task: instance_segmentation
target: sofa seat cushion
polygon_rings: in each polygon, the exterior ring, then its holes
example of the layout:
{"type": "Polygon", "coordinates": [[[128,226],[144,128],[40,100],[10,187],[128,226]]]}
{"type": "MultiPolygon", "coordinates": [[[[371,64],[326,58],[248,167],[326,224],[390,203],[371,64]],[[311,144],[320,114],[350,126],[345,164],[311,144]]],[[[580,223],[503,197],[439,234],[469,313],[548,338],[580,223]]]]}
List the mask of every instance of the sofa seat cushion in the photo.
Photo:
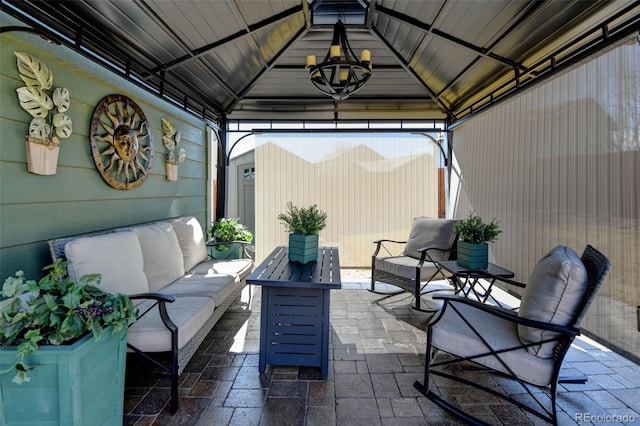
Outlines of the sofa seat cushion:
{"type": "MultiPolygon", "coordinates": [[[[213,299],[206,297],[176,297],[175,302],[166,304],[168,315],[178,328],[178,348],[184,347],[211,317],[215,308],[213,299]]],[[[130,327],[128,333],[128,343],[145,352],[160,352],[169,351],[171,347],[171,334],[162,321],[157,307],[154,307],[130,327]]],[[[146,300],[138,306],[141,314],[154,302],[146,300]]]]}
{"type": "MultiPolygon", "coordinates": [[[[504,320],[478,309],[459,303],[455,305],[470,324],[472,324],[485,340],[496,350],[519,347],[515,350],[499,354],[514,372],[523,380],[538,386],[546,386],[550,384],[553,372],[553,364],[551,359],[540,358],[528,352],[522,345],[519,339],[517,327],[515,323],[504,320]]],[[[443,318],[431,328],[433,345],[441,350],[455,355],[468,357],[473,354],[481,354],[489,351],[481,340],[449,305],[443,313],[443,318]]],[[[500,362],[492,355],[473,359],[477,363],[505,373],[510,374],[500,362]]]]}
{"type": "MultiPolygon", "coordinates": [[[[570,247],[558,246],[548,252],[536,265],[527,282],[526,290],[522,298],[519,311],[521,317],[559,325],[569,325],[583,299],[586,290],[587,278],[586,268],[579,257],[570,247]]],[[[541,340],[555,337],[557,333],[546,331],[531,327],[519,326],[519,332],[520,340],[524,343],[533,343],[541,340]]],[[[527,348],[529,352],[540,357],[547,358],[552,357],[556,341],[527,348]]]]}
{"type": "Polygon", "coordinates": [[[162,290],[162,293],[180,297],[185,296],[200,296],[212,298],[216,307],[220,306],[229,295],[241,285],[241,282],[237,276],[212,273],[208,275],[194,274],[188,274],[178,280],[162,290]]]}
{"type": "Polygon", "coordinates": [[[144,270],[144,263],[142,251],[137,235],[132,232],[116,232],[108,234],[75,239],[65,244],[65,255],[70,262],[68,269],[70,277],[77,280],[84,275],[98,273],[102,275],[99,287],[103,290],[112,293],[133,294],[149,292],[148,282],[144,270]]]}
{"type": "Polygon", "coordinates": [[[182,251],[185,271],[189,270],[199,263],[206,260],[208,256],[204,234],[201,226],[198,220],[194,217],[185,217],[169,221],[171,224],[177,236],[180,247],[182,251]]]}
{"type": "Polygon", "coordinates": [[[246,278],[252,271],[254,263],[252,259],[236,259],[232,260],[210,260],[202,262],[194,267],[192,270],[188,271],[188,274],[205,275],[217,274],[228,275],[236,275],[242,280],[246,278]]]}
{"type": "Polygon", "coordinates": [[[142,251],[144,262],[144,271],[148,281],[150,292],[156,292],[184,275],[184,260],[177,236],[172,226],[169,222],[161,222],[159,223],[137,227],[132,230],[138,237],[142,251]]]}

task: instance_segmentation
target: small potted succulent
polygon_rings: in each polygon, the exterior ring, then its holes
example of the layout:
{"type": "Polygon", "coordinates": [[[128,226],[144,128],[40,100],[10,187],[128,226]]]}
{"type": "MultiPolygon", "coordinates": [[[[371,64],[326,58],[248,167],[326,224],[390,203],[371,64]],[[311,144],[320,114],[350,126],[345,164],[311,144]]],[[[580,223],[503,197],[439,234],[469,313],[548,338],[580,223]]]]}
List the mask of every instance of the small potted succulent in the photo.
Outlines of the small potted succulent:
{"type": "Polygon", "coordinates": [[[53,80],[53,75],[48,66],[36,58],[24,52],[15,52],[19,75],[25,86],[16,89],[20,106],[33,117],[29,126],[29,133],[26,137],[28,171],[35,174],[46,175],[54,175],[56,171],[60,144],[59,139],[68,138],[72,133],[72,120],[66,113],[70,105],[70,94],[66,88],[56,88],[52,90],[53,80]]]}
{"type": "Polygon", "coordinates": [[[213,258],[218,259],[232,259],[242,257],[243,248],[245,244],[253,242],[253,235],[249,229],[238,221],[240,219],[226,218],[221,218],[211,224],[209,231],[212,241],[208,243],[210,253],[213,258]]]}
{"type": "Polygon", "coordinates": [[[0,302],[0,367],[1,401],[9,424],[14,420],[70,424],[80,418],[89,423],[118,423],[122,420],[127,329],[130,323],[136,322],[138,313],[127,295],[109,293],[99,290],[100,274],[84,276],[76,282],[66,274],[66,264],[59,259],[45,268],[47,274],[38,281],[26,280],[23,272],[19,271],[4,282],[0,302]],[[78,395],[97,384],[106,390],[94,398],[78,395]],[[95,417],[98,410],[104,418],[95,417]],[[53,383],[51,377],[57,378],[53,383]]]}
{"type": "Polygon", "coordinates": [[[488,243],[492,243],[496,241],[501,231],[499,227],[499,223],[494,219],[489,223],[485,223],[478,215],[471,213],[468,218],[457,222],[454,227],[454,231],[458,237],[457,250],[457,261],[459,265],[473,269],[486,269],[488,266],[488,243]]]}
{"type": "Polygon", "coordinates": [[[318,256],[319,232],[326,227],[327,214],[321,210],[314,204],[307,208],[301,208],[294,206],[292,202],[288,202],[286,213],[281,213],[278,218],[284,226],[289,235],[289,260],[296,261],[304,264],[312,261],[316,261],[318,256]]]}
{"type": "Polygon", "coordinates": [[[164,146],[169,150],[166,162],[166,168],[167,180],[172,181],[176,181],[178,176],[178,163],[184,162],[186,155],[186,151],[181,147],[178,151],[178,146],[181,140],[181,136],[171,121],[165,118],[161,118],[164,134],[162,138],[164,146]]]}

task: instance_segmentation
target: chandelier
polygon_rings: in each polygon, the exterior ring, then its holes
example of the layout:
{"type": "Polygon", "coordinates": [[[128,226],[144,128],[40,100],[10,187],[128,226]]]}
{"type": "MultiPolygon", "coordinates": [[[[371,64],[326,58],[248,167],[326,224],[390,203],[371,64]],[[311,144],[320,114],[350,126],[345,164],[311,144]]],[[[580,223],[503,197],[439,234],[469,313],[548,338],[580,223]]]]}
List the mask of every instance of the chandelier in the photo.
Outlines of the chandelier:
{"type": "Polygon", "coordinates": [[[337,100],[344,100],[362,88],[372,75],[371,52],[367,50],[362,50],[359,61],[347,39],[345,27],[341,20],[338,20],[334,27],[333,39],[327,55],[320,64],[316,64],[316,55],[310,55],[306,56],[306,67],[309,72],[310,80],[319,90],[337,100]]]}

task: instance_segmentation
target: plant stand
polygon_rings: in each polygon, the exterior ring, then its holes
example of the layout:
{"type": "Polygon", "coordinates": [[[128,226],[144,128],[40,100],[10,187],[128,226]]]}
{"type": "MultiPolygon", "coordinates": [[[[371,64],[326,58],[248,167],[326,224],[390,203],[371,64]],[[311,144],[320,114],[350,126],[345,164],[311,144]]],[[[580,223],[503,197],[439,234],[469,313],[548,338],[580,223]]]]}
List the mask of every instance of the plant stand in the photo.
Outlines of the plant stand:
{"type": "Polygon", "coordinates": [[[478,244],[473,244],[459,240],[457,243],[457,263],[460,265],[470,269],[486,269],[488,266],[488,243],[478,244]]]}
{"type": "MultiPolygon", "coordinates": [[[[36,367],[28,372],[31,380],[19,385],[12,382],[13,373],[0,374],[0,404],[4,409],[0,415],[0,424],[11,426],[17,425],[54,424],[78,426],[87,425],[121,424],[123,416],[124,390],[124,376],[125,372],[127,329],[112,335],[112,327],[106,328],[98,342],[91,333],[71,345],[51,346],[41,346],[38,351],[27,358],[27,364],[36,367]]],[[[0,372],[12,367],[16,359],[16,347],[5,347],[0,352],[0,372]]]]}
{"type": "Polygon", "coordinates": [[[57,170],[57,165],[59,154],[59,142],[56,137],[50,138],[37,138],[29,136],[26,136],[26,147],[28,172],[41,175],[55,175],[57,170]]]}

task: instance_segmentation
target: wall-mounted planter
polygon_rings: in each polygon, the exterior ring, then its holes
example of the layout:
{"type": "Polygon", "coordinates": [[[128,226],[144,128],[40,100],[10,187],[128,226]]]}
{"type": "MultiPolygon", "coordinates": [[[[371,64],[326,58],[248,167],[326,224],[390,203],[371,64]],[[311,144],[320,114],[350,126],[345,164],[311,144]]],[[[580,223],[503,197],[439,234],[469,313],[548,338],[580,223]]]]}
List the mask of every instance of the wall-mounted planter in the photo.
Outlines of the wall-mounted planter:
{"type": "MultiPolygon", "coordinates": [[[[71,345],[49,346],[41,346],[37,352],[27,357],[27,363],[36,367],[29,372],[30,381],[19,384],[12,383],[12,374],[0,374],[0,406],[5,407],[0,413],[0,423],[8,426],[23,425],[68,425],[72,426],[121,424],[123,414],[127,329],[113,334],[110,326],[104,332],[97,342],[91,333],[71,345]]],[[[10,346],[0,350],[0,372],[9,369],[16,360],[16,348],[10,346]]]]}
{"type": "Polygon", "coordinates": [[[478,244],[473,244],[459,240],[457,244],[457,263],[460,265],[470,269],[486,269],[488,266],[488,243],[478,244]]]}
{"type": "Polygon", "coordinates": [[[178,166],[179,165],[168,162],[166,162],[166,172],[167,180],[172,181],[177,181],[178,175],[178,166]]]}
{"type": "Polygon", "coordinates": [[[319,236],[317,235],[309,235],[289,234],[289,239],[288,256],[289,260],[305,264],[313,261],[317,261],[318,256],[319,236]]]}
{"type": "Polygon", "coordinates": [[[55,175],[57,170],[57,165],[59,154],[60,143],[56,137],[48,138],[37,138],[29,136],[25,136],[26,142],[27,160],[28,172],[41,175],[55,175]]]}

